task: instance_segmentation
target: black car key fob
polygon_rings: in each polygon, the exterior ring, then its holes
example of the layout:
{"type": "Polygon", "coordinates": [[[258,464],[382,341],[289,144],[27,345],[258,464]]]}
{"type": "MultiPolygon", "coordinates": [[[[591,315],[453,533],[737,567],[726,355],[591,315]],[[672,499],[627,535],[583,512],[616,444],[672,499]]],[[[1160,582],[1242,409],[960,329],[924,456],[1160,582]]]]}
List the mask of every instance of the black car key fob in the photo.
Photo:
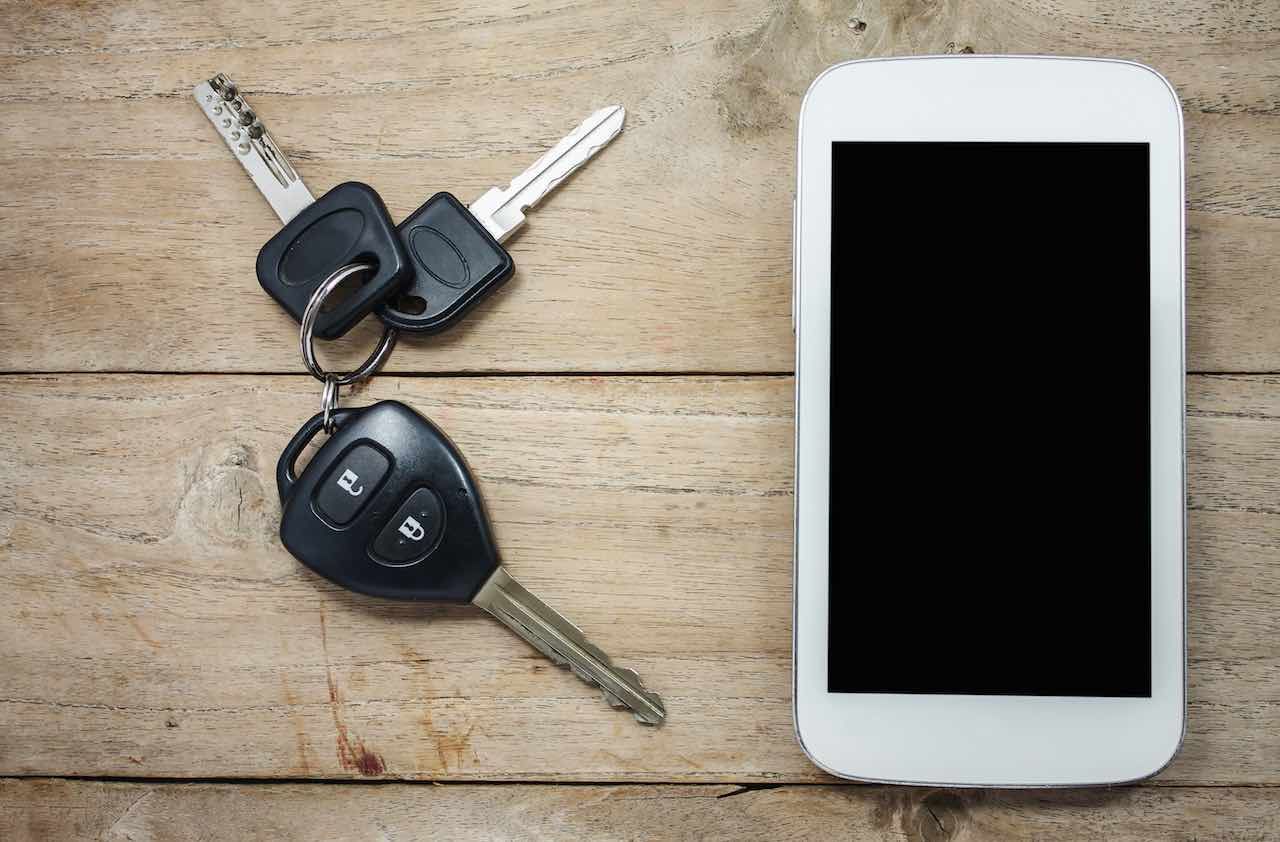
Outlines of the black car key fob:
{"type": "Polygon", "coordinates": [[[277,481],[283,512],[280,533],[284,547],[315,572],[350,590],[385,598],[458,602],[470,602],[500,563],[477,486],[458,450],[434,424],[401,402],[384,401],[365,408],[336,410],[336,429],[299,475],[295,471],[297,458],[324,424],[320,414],[307,421],[286,447],[277,465],[277,481]]]}
{"type": "Polygon", "coordinates": [[[661,724],[667,713],[659,695],[647,689],[635,670],[618,666],[573,623],[523,587],[500,564],[476,485],[458,450],[435,425],[400,402],[384,401],[363,409],[338,410],[332,415],[337,429],[298,476],[295,466],[298,457],[325,422],[321,413],[307,421],[286,447],[276,468],[283,513],[280,538],[288,550],[311,569],[343,587],[377,597],[471,603],[483,609],[552,660],[600,690],[610,706],[628,708],[644,724],[661,724]]]}
{"type": "Polygon", "coordinates": [[[514,262],[506,250],[459,200],[446,191],[436,194],[402,222],[398,230],[411,262],[412,275],[398,294],[386,299],[378,311],[379,317],[387,324],[407,332],[434,333],[443,331],[459,320],[484,297],[502,285],[514,272],[514,262]]]}
{"type": "Polygon", "coordinates": [[[415,273],[403,242],[380,196],[370,186],[357,182],[346,182],[333,188],[296,215],[261,248],[255,269],[261,286],[299,322],[316,288],[334,271],[351,262],[373,263],[373,274],[358,289],[321,312],[314,333],[324,339],[337,339],[411,279],[415,273]]]}

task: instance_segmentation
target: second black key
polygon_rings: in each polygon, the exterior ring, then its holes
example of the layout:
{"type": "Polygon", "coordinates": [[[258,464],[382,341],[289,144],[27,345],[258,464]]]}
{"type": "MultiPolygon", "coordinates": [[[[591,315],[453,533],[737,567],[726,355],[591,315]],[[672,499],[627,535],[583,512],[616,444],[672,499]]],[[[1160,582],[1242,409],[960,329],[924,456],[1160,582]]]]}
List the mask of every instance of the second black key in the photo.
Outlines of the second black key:
{"type": "Polygon", "coordinates": [[[626,112],[620,105],[597,110],[504,188],[491,188],[468,207],[448,193],[438,193],[398,226],[415,272],[398,296],[388,298],[378,312],[383,321],[407,332],[437,333],[449,327],[511,276],[515,264],[501,244],[525,223],[525,211],[533,207],[621,132],[626,112]]]}

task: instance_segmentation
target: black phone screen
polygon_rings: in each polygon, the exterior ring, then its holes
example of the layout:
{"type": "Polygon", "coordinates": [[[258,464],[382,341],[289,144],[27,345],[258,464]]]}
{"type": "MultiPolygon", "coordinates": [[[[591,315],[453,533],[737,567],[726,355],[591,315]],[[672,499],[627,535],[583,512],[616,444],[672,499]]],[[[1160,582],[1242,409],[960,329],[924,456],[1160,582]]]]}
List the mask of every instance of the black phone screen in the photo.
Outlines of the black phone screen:
{"type": "Polygon", "coordinates": [[[834,142],[831,279],[829,692],[1143,697],[1151,695],[1151,596],[1149,378],[1149,149],[1146,144],[1100,143],[834,142]]]}

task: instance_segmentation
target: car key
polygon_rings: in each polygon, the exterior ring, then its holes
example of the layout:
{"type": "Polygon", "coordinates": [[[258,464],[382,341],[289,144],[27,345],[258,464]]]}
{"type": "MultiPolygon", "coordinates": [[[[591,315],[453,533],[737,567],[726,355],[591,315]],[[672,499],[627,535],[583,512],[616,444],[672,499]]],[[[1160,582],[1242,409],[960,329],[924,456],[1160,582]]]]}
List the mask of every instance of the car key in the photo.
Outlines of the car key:
{"type": "Polygon", "coordinates": [[[491,188],[468,208],[447,192],[437,193],[398,226],[399,250],[388,242],[386,208],[371,187],[355,182],[343,183],[315,201],[234,84],[221,74],[195,88],[195,97],[286,226],[260,252],[256,270],[261,285],[298,320],[316,287],[334,270],[353,261],[373,261],[379,266],[376,276],[318,320],[316,333],[324,339],[338,338],[376,305],[384,322],[407,332],[437,333],[451,326],[514,273],[514,262],[502,244],[524,224],[525,214],[622,131],[626,111],[619,105],[597,110],[505,188],[491,188]]]}
{"type": "Polygon", "coordinates": [[[277,482],[283,510],[280,533],[284,547],[311,569],[343,587],[381,598],[473,603],[490,613],[554,662],[568,667],[585,682],[600,687],[611,706],[629,708],[641,723],[659,725],[667,716],[660,696],[646,689],[635,671],[614,666],[606,654],[588,641],[577,627],[524,589],[501,565],[476,483],[457,448],[435,425],[401,402],[383,401],[368,407],[334,412],[335,430],[299,475],[295,461],[324,424],[321,413],[308,420],[288,444],[277,463],[277,482]]]}
{"type": "Polygon", "coordinates": [[[282,221],[284,227],[267,242],[258,255],[256,270],[260,285],[299,322],[313,292],[331,273],[349,263],[366,262],[373,265],[372,276],[343,300],[329,304],[316,321],[315,334],[328,340],[340,337],[413,276],[406,249],[380,196],[370,186],[357,182],[341,183],[316,200],[233,82],[222,73],[194,87],[194,98],[282,221]]]}
{"type": "Polygon", "coordinates": [[[437,333],[457,322],[485,296],[499,287],[514,273],[514,263],[502,244],[524,224],[525,214],[620,133],[625,119],[625,109],[616,105],[596,111],[504,188],[491,188],[466,208],[450,193],[438,193],[402,222],[398,229],[407,247],[414,273],[398,295],[385,299],[377,314],[386,323],[407,332],[437,333]]]}

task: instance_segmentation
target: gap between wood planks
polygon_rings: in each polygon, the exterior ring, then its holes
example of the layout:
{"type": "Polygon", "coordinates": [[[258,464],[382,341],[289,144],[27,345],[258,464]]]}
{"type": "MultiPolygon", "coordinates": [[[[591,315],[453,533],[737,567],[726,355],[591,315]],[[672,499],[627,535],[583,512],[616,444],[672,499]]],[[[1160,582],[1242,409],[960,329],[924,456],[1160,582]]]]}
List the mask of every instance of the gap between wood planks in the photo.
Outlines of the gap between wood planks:
{"type": "MultiPolygon", "coordinates": [[[[742,378],[793,377],[796,372],[789,370],[767,370],[742,372],[711,370],[596,371],[592,370],[548,370],[532,371],[474,370],[470,371],[402,371],[378,372],[371,377],[410,378],[589,378],[685,378],[708,377],[742,378]]],[[[67,375],[138,376],[217,376],[238,377],[289,376],[312,377],[307,371],[272,371],[160,370],[138,369],[103,370],[66,369],[62,370],[26,370],[0,371],[0,377],[56,376],[67,375]]],[[[1239,372],[1243,374],[1263,376],[1264,372],[1239,372]]]]}
{"type": "Polygon", "coordinates": [[[1121,784],[1073,787],[986,788],[900,785],[837,779],[772,783],[723,780],[690,782],[684,781],[637,781],[621,783],[616,780],[591,781],[587,780],[551,781],[544,779],[491,779],[435,780],[416,778],[394,778],[280,777],[276,778],[215,776],[189,778],[104,775],[4,773],[0,780],[63,781],[164,786],[205,785],[231,785],[280,786],[299,785],[376,787],[401,786],[469,787],[484,786],[506,786],[560,788],[624,787],[717,787],[732,786],[738,788],[717,797],[725,799],[750,792],[797,788],[828,788],[834,786],[891,788],[906,792],[940,790],[979,792],[1039,792],[1051,795],[1055,792],[1120,790],[1136,788],[1181,789],[1280,789],[1280,782],[1197,782],[1163,781],[1158,778],[1121,784]]]}
{"type": "MultiPolygon", "coordinates": [[[[406,378],[476,378],[688,378],[711,377],[740,378],[772,378],[795,377],[795,370],[724,371],[720,370],[648,370],[626,371],[564,370],[470,370],[466,371],[393,371],[376,373],[371,377],[406,378]]],[[[0,377],[60,376],[64,375],[107,376],[171,376],[180,377],[203,376],[236,377],[312,377],[308,372],[263,370],[248,371],[120,369],[98,370],[70,369],[0,371],[0,377]]],[[[1183,377],[1255,377],[1259,378],[1280,376],[1280,370],[1186,370],[1183,377]]],[[[930,369],[902,369],[901,374],[928,373],[930,369]]],[[[947,368],[949,372],[965,369],[947,368]]]]}

